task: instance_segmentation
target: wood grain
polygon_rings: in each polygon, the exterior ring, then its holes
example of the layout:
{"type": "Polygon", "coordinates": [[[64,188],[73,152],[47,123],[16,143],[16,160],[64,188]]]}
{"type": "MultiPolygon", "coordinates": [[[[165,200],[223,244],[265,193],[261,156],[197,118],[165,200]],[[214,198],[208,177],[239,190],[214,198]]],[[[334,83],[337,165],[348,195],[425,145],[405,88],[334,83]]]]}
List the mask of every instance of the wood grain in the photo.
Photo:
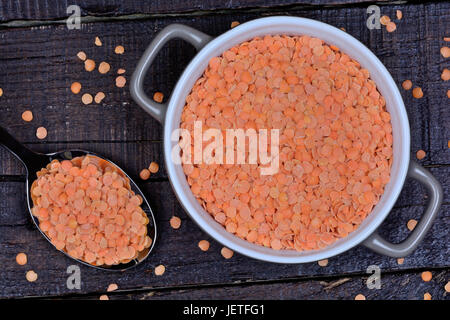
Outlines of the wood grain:
{"type": "MultiPolygon", "coordinates": [[[[212,12],[220,10],[228,10],[259,9],[281,7],[290,7],[297,6],[317,8],[325,6],[333,6],[352,5],[367,2],[366,0],[252,0],[236,0],[232,1],[210,0],[191,0],[187,1],[179,0],[153,0],[149,1],[131,0],[124,1],[118,0],[48,0],[44,1],[26,0],[5,0],[0,3],[0,21],[19,20],[35,20],[64,19],[68,17],[67,8],[70,5],[78,5],[81,10],[81,16],[89,16],[112,17],[135,14],[162,15],[167,13],[174,14],[212,12]]],[[[386,1],[386,0],[377,1],[377,3],[386,1]]]]}

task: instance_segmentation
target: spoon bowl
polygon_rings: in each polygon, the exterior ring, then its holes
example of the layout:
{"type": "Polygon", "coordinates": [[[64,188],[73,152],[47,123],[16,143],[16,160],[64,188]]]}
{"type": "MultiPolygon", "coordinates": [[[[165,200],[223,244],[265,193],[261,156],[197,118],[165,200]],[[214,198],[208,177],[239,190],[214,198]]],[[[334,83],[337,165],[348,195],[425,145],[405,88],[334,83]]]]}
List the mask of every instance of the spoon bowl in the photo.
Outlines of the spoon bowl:
{"type": "Polygon", "coordinates": [[[95,157],[107,162],[112,167],[116,168],[121,175],[130,181],[131,190],[142,197],[142,202],[141,207],[146,214],[149,220],[147,227],[147,234],[152,241],[151,245],[138,253],[138,256],[127,263],[120,263],[116,265],[102,265],[100,266],[92,265],[82,260],[73,257],[63,250],[56,249],[70,258],[90,267],[111,271],[124,271],[134,267],[141,263],[148,257],[154,246],[157,234],[155,221],[153,212],[145,196],[135,182],[117,165],[113,162],[92,152],[77,149],[69,150],[46,154],[38,153],[32,151],[17,141],[4,129],[0,126],[0,143],[16,156],[24,165],[27,171],[26,180],[26,194],[28,209],[33,222],[42,235],[53,245],[48,236],[39,228],[39,219],[32,214],[33,202],[31,195],[31,190],[33,182],[37,180],[37,172],[46,167],[53,160],[63,161],[86,156],[95,157]]]}

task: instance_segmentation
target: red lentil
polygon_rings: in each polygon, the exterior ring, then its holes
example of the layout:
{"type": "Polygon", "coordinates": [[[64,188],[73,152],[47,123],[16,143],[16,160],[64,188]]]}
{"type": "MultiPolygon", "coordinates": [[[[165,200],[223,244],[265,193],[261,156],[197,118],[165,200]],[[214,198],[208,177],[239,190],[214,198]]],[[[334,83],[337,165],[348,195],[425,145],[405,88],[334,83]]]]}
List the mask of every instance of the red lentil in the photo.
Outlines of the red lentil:
{"type": "Polygon", "coordinates": [[[443,47],[440,49],[441,55],[445,58],[446,58],[450,57],[450,48],[448,47],[443,47]]]}
{"type": "Polygon", "coordinates": [[[417,159],[421,160],[425,158],[426,154],[427,153],[423,150],[418,150],[416,154],[417,159]]]}
{"type": "Polygon", "coordinates": [[[28,264],[27,263],[27,255],[24,253],[19,253],[18,255],[17,253],[16,260],[17,264],[22,265],[28,264]]]}
{"type": "Polygon", "coordinates": [[[36,281],[38,277],[37,273],[32,270],[31,270],[26,273],[26,277],[27,281],[31,282],[35,282],[36,281]]]}
{"type": "Polygon", "coordinates": [[[94,61],[90,59],[86,59],[85,62],[85,70],[89,72],[93,71],[95,68],[95,61],[94,61]]]}
{"type": "Polygon", "coordinates": [[[417,224],[417,220],[413,219],[411,219],[407,222],[407,226],[408,230],[413,231],[417,224]]]}
{"type": "Polygon", "coordinates": [[[120,88],[124,87],[126,83],[126,81],[125,77],[121,76],[118,76],[116,79],[116,86],[120,88]]]}
{"type": "Polygon", "coordinates": [[[92,103],[93,102],[93,98],[91,94],[87,93],[86,93],[82,95],[82,100],[83,104],[87,105],[92,103]]]}
{"type": "Polygon", "coordinates": [[[164,265],[160,265],[156,267],[155,270],[155,275],[160,276],[164,274],[165,273],[165,269],[166,269],[164,265]]]}
{"type": "Polygon", "coordinates": [[[406,90],[410,90],[412,87],[412,81],[410,80],[405,80],[402,84],[403,89],[406,90]]]}
{"type": "Polygon", "coordinates": [[[22,119],[27,122],[29,122],[33,120],[33,115],[32,111],[28,110],[27,110],[22,113],[22,119]]]}
{"type": "Polygon", "coordinates": [[[118,54],[123,54],[124,52],[124,47],[120,45],[118,46],[116,46],[115,49],[115,53],[118,54]]]}
{"type": "Polygon", "coordinates": [[[415,87],[417,88],[414,88],[412,92],[413,96],[413,97],[418,99],[422,98],[424,94],[423,93],[422,89],[419,87],[415,87]]]}
{"type": "Polygon", "coordinates": [[[446,68],[442,71],[441,78],[442,80],[446,81],[450,80],[450,70],[446,68]]]}
{"type": "Polygon", "coordinates": [[[172,218],[170,220],[170,224],[173,229],[179,229],[181,225],[181,220],[180,218],[176,216],[172,216],[172,218]]]}
{"type": "Polygon", "coordinates": [[[199,240],[198,247],[203,251],[207,251],[209,249],[210,245],[210,243],[206,240],[201,240],[200,242],[199,240]]]}
{"type": "Polygon", "coordinates": [[[101,62],[98,69],[101,74],[107,74],[105,73],[109,72],[110,68],[110,64],[106,62],[101,62]]]}
{"type": "Polygon", "coordinates": [[[431,281],[432,277],[432,273],[429,271],[424,271],[423,273],[422,271],[421,277],[424,282],[427,282],[431,281]]]}
{"type": "Polygon", "coordinates": [[[153,98],[154,101],[160,103],[162,102],[164,97],[163,93],[159,92],[155,92],[153,98]]]}
{"type": "Polygon", "coordinates": [[[102,43],[99,37],[95,37],[95,42],[94,42],[96,46],[102,46],[102,43]]]}
{"type": "Polygon", "coordinates": [[[392,159],[392,130],[389,113],[385,109],[385,100],[379,93],[367,70],[337,48],[329,46],[319,39],[310,37],[267,36],[247,41],[226,51],[219,57],[212,58],[203,76],[198,79],[187,99],[181,118],[181,128],[193,131],[194,119],[216,123],[212,126],[223,130],[230,128],[280,128],[280,139],[285,147],[280,152],[280,172],[273,176],[261,176],[257,165],[183,165],[184,170],[192,191],[201,205],[228,231],[250,242],[275,249],[294,249],[299,251],[323,248],[354,231],[371,211],[380,198],[389,179],[392,159]]]}
{"type": "Polygon", "coordinates": [[[37,127],[36,136],[37,138],[43,140],[41,139],[45,139],[47,136],[47,129],[44,127],[39,127],[38,129],[37,127]]]}
{"type": "Polygon", "coordinates": [[[228,248],[224,247],[221,250],[221,254],[225,259],[229,259],[233,257],[234,252],[228,248]]]}

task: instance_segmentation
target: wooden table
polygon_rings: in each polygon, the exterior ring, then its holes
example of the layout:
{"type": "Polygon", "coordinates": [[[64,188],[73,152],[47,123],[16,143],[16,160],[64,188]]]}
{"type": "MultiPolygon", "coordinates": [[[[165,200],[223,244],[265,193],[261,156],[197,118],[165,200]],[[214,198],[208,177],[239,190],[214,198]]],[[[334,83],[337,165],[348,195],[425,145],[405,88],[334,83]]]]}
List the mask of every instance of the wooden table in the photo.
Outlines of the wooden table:
{"type": "MultiPolygon", "coordinates": [[[[449,279],[450,180],[450,151],[448,147],[450,120],[447,92],[450,86],[440,78],[441,71],[450,65],[450,60],[442,57],[439,52],[444,43],[443,36],[450,36],[450,3],[432,3],[423,4],[411,3],[377,2],[382,12],[394,19],[396,10],[403,11],[403,20],[396,21],[397,30],[390,34],[385,28],[370,30],[366,27],[368,1],[322,0],[246,0],[224,1],[215,0],[97,1],[54,0],[40,1],[18,0],[0,2],[0,86],[4,92],[0,100],[0,124],[33,150],[43,152],[79,147],[101,154],[115,161],[134,177],[152,161],[157,161],[162,169],[147,182],[141,184],[155,212],[160,235],[155,250],[146,262],[137,268],[123,273],[109,273],[81,266],[81,289],[67,289],[67,268],[74,262],[55,250],[32,225],[25,201],[25,172],[20,162],[4,149],[0,148],[0,294],[2,298],[18,297],[49,297],[96,298],[105,291],[109,283],[118,283],[119,290],[110,294],[110,299],[248,299],[352,299],[360,292],[370,299],[422,299],[425,292],[431,293],[433,299],[449,299],[443,287],[449,279]],[[132,101],[128,88],[117,88],[114,84],[117,68],[125,68],[128,81],[139,58],[156,33],[171,23],[183,23],[215,36],[228,30],[232,21],[243,22],[268,15],[288,15],[312,18],[342,28],[368,46],[384,63],[400,88],[403,80],[410,79],[425,92],[422,99],[414,99],[410,91],[400,90],[408,112],[412,135],[411,158],[421,148],[428,154],[420,163],[429,169],[442,183],[445,195],[441,211],[431,230],[417,250],[399,266],[396,259],[378,255],[361,246],[330,259],[327,267],[321,267],[316,263],[296,265],[279,265],[257,261],[237,254],[227,261],[220,254],[221,245],[210,239],[184,212],[170,187],[162,158],[162,127],[132,101]],[[85,72],[83,64],[75,55],[81,50],[96,61],[109,61],[113,70],[106,75],[85,72]],[[80,96],[70,93],[70,84],[74,81],[82,82],[83,92],[105,92],[106,97],[101,104],[83,105],[80,96]],[[68,30],[65,23],[67,5],[79,3],[83,19],[80,30],[68,30]],[[382,289],[367,289],[367,268],[370,264],[381,267],[382,289]],[[29,262],[25,267],[15,264],[15,255],[20,252],[27,252],[29,262]],[[181,229],[175,230],[170,227],[169,219],[174,215],[182,217],[181,229]],[[202,239],[209,239],[212,245],[208,252],[201,252],[196,244],[202,239]],[[35,134],[39,125],[48,128],[48,138],[39,141],[35,134]],[[32,268],[40,276],[35,283],[26,282],[25,273],[32,268]],[[34,121],[27,123],[21,119],[21,113],[28,108],[34,112],[34,121]],[[422,282],[421,275],[422,270],[432,270],[432,282],[422,282]],[[167,266],[164,276],[154,276],[153,269],[160,264],[167,266]],[[124,55],[114,54],[115,45],[124,45],[124,55]],[[93,43],[97,35],[104,45],[98,48],[93,43]]],[[[161,91],[168,96],[183,68],[195,54],[195,50],[183,41],[172,41],[159,54],[146,79],[146,87],[149,93],[161,91]]],[[[424,188],[416,182],[408,180],[393,210],[381,228],[381,233],[391,241],[401,241],[408,233],[406,222],[410,219],[419,219],[428,200],[424,188]]]]}

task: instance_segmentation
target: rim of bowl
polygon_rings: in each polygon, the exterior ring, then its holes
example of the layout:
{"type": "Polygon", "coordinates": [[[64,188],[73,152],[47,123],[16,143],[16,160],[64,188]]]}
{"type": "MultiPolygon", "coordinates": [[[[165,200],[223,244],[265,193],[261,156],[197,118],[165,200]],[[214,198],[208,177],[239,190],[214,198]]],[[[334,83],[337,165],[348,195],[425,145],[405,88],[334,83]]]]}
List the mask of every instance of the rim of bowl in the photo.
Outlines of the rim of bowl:
{"type": "MultiPolygon", "coordinates": [[[[405,181],[409,164],[410,138],[410,129],[406,110],[400,93],[397,86],[389,72],[379,59],[362,43],[354,37],[339,29],[328,24],[307,18],[284,16],[273,16],[253,20],[244,23],[214,38],[200,50],[187,66],[178,80],[168,103],[164,125],[164,156],[170,182],[175,193],[185,211],[204,231],[214,239],[225,246],[248,257],[269,262],[290,264],[312,262],[328,258],[342,253],[356,246],[362,242],[376,230],[389,214],[401,191],[405,181]],[[224,227],[214,220],[199,204],[188,187],[188,193],[182,189],[188,185],[182,169],[180,165],[175,165],[171,159],[171,154],[173,143],[171,139],[172,130],[179,128],[180,118],[174,115],[177,111],[180,116],[184,107],[186,97],[191,91],[193,85],[189,89],[184,95],[186,84],[190,81],[194,83],[203,73],[211,57],[219,55],[233,46],[258,36],[247,35],[250,31],[255,32],[269,27],[271,29],[260,35],[267,34],[310,35],[321,39],[328,44],[334,44],[342,51],[360,63],[364,67],[377,70],[380,76],[385,83],[381,84],[373,79],[379,91],[381,86],[392,95],[392,104],[389,108],[398,113],[399,136],[397,141],[402,140],[400,145],[396,144],[396,139],[394,134],[393,150],[397,149],[399,154],[394,154],[391,169],[391,179],[387,185],[381,199],[355,231],[322,249],[297,252],[293,250],[276,250],[251,243],[236,236],[226,231],[224,227]],[[358,47],[359,54],[363,59],[354,58],[352,53],[343,48],[346,43],[358,47]],[[306,32],[281,32],[282,28],[307,28],[306,32]],[[398,166],[395,181],[392,180],[394,164],[398,166]],[[386,189],[390,184],[390,193],[386,195],[386,189]],[[199,76],[192,76],[201,69],[199,76]],[[239,37],[247,39],[236,42],[239,37]],[[368,60],[364,64],[360,60],[368,60]],[[211,54],[216,51],[221,53],[211,54]],[[226,49],[217,50],[221,47],[226,49]],[[373,213],[378,210],[377,215],[373,213]]],[[[373,72],[369,72],[372,79],[373,72]]]]}

